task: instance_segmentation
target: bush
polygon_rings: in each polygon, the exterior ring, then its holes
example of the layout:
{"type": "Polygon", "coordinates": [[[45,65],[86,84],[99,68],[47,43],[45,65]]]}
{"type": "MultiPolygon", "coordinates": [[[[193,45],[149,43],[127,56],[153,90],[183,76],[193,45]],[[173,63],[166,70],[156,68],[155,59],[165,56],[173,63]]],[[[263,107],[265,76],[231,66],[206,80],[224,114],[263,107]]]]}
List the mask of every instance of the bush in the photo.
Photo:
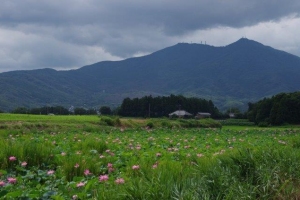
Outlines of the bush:
{"type": "Polygon", "coordinates": [[[147,127],[152,128],[154,127],[154,123],[152,122],[148,122],[146,125],[147,127]]]}
{"type": "Polygon", "coordinates": [[[257,125],[260,127],[268,127],[270,125],[266,122],[261,122],[257,125]]]}
{"type": "Polygon", "coordinates": [[[161,124],[162,128],[163,127],[171,128],[172,126],[172,124],[166,121],[162,121],[161,124]]]}
{"type": "Polygon", "coordinates": [[[112,113],[111,108],[108,106],[102,106],[100,109],[100,113],[103,115],[111,115],[112,113]]]}
{"type": "Polygon", "coordinates": [[[223,125],[241,126],[253,126],[256,124],[253,122],[248,121],[250,120],[242,119],[225,119],[227,120],[222,120],[219,122],[223,125]]]}
{"type": "Polygon", "coordinates": [[[120,117],[110,117],[102,116],[100,119],[100,124],[104,125],[113,126],[121,126],[121,122],[119,118],[120,117]]]}

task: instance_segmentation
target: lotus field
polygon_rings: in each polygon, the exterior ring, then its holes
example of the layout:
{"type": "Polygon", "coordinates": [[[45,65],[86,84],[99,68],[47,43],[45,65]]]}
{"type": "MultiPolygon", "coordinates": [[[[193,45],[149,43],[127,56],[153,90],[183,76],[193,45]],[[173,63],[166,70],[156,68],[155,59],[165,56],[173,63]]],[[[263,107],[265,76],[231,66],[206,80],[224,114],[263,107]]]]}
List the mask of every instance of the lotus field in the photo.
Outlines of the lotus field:
{"type": "Polygon", "coordinates": [[[10,115],[2,114],[0,124],[0,199],[127,199],[241,199],[296,199],[300,197],[300,128],[266,128],[244,127],[240,128],[225,126],[221,128],[205,128],[155,127],[150,129],[144,126],[136,127],[115,127],[102,125],[97,117],[90,121],[83,117],[77,121],[71,118],[59,119],[55,116],[48,118],[33,118],[25,116],[21,119],[9,119],[10,115]]]}

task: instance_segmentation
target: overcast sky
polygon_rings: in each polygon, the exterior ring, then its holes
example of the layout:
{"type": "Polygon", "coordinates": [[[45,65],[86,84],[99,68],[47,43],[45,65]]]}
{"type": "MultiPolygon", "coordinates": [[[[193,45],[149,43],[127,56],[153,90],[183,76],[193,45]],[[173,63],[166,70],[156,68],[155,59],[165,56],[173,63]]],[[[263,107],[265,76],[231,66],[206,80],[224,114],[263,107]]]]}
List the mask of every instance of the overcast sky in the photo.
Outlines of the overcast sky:
{"type": "Polygon", "coordinates": [[[300,0],[185,0],[54,0],[1,0],[0,11],[0,72],[16,70],[24,70],[46,68],[53,68],[59,70],[64,70],[77,68],[97,62],[107,60],[119,60],[131,57],[144,55],[181,42],[206,43],[215,46],[222,46],[227,45],[243,37],[254,40],[269,46],[300,56],[300,0]]]}

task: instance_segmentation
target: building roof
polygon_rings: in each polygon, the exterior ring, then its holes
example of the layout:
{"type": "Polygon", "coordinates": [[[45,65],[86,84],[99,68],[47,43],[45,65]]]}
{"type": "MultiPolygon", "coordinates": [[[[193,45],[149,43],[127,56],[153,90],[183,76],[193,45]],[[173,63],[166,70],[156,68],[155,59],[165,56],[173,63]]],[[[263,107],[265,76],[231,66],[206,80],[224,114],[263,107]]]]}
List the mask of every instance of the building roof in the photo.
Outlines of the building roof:
{"type": "Polygon", "coordinates": [[[203,116],[211,116],[211,114],[209,113],[203,112],[199,112],[196,114],[203,116]]]}
{"type": "Polygon", "coordinates": [[[169,116],[175,115],[180,116],[186,116],[186,115],[190,116],[193,115],[184,110],[178,110],[174,112],[169,114],[169,116]]]}

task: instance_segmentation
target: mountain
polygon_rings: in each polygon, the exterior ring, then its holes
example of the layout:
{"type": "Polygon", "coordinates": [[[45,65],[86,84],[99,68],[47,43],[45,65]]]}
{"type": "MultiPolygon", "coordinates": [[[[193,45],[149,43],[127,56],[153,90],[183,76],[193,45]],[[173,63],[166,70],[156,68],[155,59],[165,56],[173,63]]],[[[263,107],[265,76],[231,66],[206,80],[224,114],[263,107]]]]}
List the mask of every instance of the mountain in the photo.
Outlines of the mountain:
{"type": "Polygon", "coordinates": [[[51,69],[45,69],[22,71],[15,71],[0,73],[0,109],[8,111],[19,106],[32,107],[51,105],[97,107],[101,105],[118,106],[125,97],[139,97],[147,95],[155,96],[160,95],[179,94],[210,99],[221,109],[232,107],[247,107],[247,103],[282,92],[291,92],[300,90],[300,58],[291,54],[269,47],[252,40],[244,38],[224,47],[216,47],[208,45],[180,43],[145,56],[118,61],[105,61],[82,67],[76,70],[58,71],[51,69]]]}

